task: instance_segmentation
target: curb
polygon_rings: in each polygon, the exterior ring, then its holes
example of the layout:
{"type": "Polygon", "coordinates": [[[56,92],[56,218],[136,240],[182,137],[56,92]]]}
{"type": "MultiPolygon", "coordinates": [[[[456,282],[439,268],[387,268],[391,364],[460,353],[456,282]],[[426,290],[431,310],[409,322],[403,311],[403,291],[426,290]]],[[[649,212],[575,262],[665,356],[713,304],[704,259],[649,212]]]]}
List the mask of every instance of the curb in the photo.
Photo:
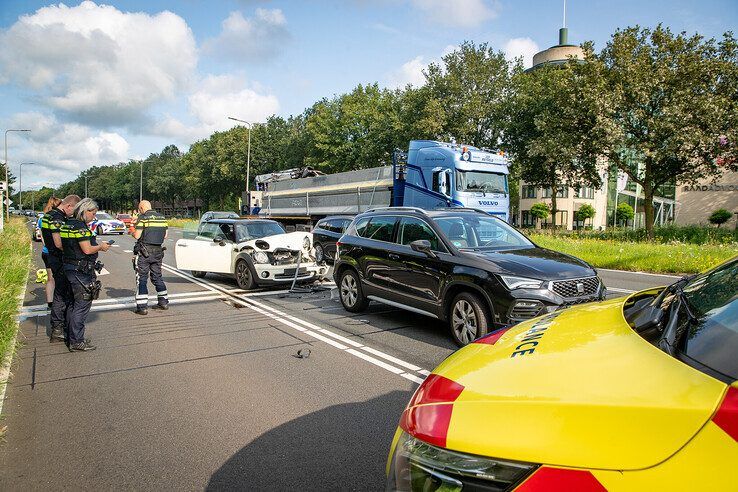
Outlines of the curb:
{"type": "MultiPolygon", "coordinates": [[[[19,322],[16,316],[16,329],[7,351],[2,357],[2,363],[0,366],[0,416],[2,416],[2,412],[6,390],[11,373],[10,372],[15,347],[18,334],[19,322]]],[[[18,313],[20,314],[25,296],[27,292],[28,280],[30,273],[30,266],[29,264],[26,274],[22,290],[18,297],[18,313]]],[[[33,242],[28,246],[31,253],[31,261],[33,257],[33,242]]]]}

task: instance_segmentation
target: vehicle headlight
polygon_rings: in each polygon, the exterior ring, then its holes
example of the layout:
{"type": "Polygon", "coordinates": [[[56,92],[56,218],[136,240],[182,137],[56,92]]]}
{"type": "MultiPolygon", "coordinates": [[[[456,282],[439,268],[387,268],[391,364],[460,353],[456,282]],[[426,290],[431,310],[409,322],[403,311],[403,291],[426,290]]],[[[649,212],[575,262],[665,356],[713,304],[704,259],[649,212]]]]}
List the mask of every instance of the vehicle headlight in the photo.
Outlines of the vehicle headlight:
{"type": "Polygon", "coordinates": [[[520,482],[537,468],[537,464],[508,461],[465,454],[440,448],[421,441],[403,432],[399,438],[391,464],[386,490],[405,491],[431,490],[449,492],[460,492],[467,489],[498,491],[508,490],[520,482]]]}
{"type": "Polygon", "coordinates": [[[257,251],[252,254],[253,260],[257,263],[264,264],[269,262],[269,258],[267,254],[265,252],[261,251],[257,251]]]}
{"type": "Polygon", "coordinates": [[[542,287],[543,281],[529,278],[512,276],[500,275],[500,278],[508,289],[512,290],[522,288],[533,289],[537,289],[542,287]]]}
{"type": "Polygon", "coordinates": [[[303,240],[303,248],[307,250],[309,250],[311,245],[310,238],[307,236],[305,236],[303,240]]]}

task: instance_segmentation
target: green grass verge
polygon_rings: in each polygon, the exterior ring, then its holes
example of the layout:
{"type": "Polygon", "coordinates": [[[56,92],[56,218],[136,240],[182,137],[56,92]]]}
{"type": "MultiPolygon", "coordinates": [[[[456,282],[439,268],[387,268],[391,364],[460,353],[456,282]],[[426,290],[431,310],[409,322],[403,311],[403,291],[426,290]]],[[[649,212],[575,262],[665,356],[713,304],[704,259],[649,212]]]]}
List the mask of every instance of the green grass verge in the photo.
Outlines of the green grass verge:
{"type": "Polygon", "coordinates": [[[29,246],[30,240],[30,235],[24,219],[14,218],[6,222],[4,231],[0,233],[0,358],[4,357],[17,328],[16,317],[18,313],[18,297],[22,291],[30,265],[31,255],[29,246]]]}
{"type": "Polygon", "coordinates": [[[167,219],[168,227],[175,227],[185,229],[196,229],[200,221],[193,219],[167,219]]]}
{"type": "Polygon", "coordinates": [[[644,242],[629,242],[552,236],[548,234],[530,234],[529,237],[540,246],[572,255],[581,258],[596,267],[633,271],[660,273],[697,273],[708,269],[738,255],[738,244],[734,243],[722,245],[699,245],[679,243],[663,244],[644,242]]]}

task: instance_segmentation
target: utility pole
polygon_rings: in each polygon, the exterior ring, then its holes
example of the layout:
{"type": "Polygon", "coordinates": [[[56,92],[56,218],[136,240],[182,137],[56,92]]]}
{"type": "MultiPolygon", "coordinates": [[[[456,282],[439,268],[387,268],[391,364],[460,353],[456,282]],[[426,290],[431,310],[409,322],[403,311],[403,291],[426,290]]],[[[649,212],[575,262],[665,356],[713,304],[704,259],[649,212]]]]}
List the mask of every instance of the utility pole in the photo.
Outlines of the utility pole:
{"type": "Polygon", "coordinates": [[[246,181],[247,203],[247,214],[250,215],[251,211],[251,205],[249,185],[250,181],[250,139],[252,127],[252,123],[239,119],[232,117],[227,118],[247,125],[248,131],[247,157],[247,172],[246,181]]]}
{"type": "Polygon", "coordinates": [[[143,173],[143,160],[141,160],[140,169],[140,186],[139,201],[139,205],[142,200],[142,193],[143,173]]]}
{"type": "Polygon", "coordinates": [[[5,197],[0,202],[0,231],[4,230],[4,221],[5,219],[9,220],[9,197],[10,193],[9,184],[9,174],[7,152],[7,137],[9,132],[29,132],[32,130],[26,129],[9,129],[5,131],[5,152],[4,156],[5,170],[5,197]],[[8,209],[5,215],[3,213],[3,203],[7,200],[6,204],[8,209]]]}

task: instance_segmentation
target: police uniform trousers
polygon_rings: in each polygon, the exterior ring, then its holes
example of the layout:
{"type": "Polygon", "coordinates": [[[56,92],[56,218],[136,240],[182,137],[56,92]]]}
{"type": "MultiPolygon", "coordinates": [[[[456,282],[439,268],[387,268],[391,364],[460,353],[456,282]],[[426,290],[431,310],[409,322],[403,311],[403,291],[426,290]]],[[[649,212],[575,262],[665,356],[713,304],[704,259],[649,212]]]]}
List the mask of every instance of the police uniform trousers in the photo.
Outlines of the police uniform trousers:
{"type": "Polygon", "coordinates": [[[66,321],[68,333],[68,343],[73,344],[80,343],[85,341],[85,326],[86,318],[92,306],[92,297],[89,291],[89,287],[96,279],[96,275],[91,267],[84,271],[80,271],[76,265],[68,264],[64,264],[64,271],[73,296],[73,301],[67,312],[66,321]]]}
{"type": "Polygon", "coordinates": [[[65,273],[64,264],[61,255],[51,254],[48,255],[48,266],[51,270],[55,285],[50,318],[52,330],[59,329],[63,329],[65,336],[69,334],[66,326],[66,315],[73,301],[73,296],[70,284],[65,273]]]}
{"type": "Polygon", "coordinates": [[[164,305],[168,304],[167,294],[167,289],[162,277],[162,263],[164,255],[164,251],[161,246],[147,244],[146,248],[150,254],[146,257],[140,254],[134,256],[137,286],[136,305],[138,309],[146,308],[148,303],[148,281],[149,277],[156,290],[159,305],[164,305]]]}

